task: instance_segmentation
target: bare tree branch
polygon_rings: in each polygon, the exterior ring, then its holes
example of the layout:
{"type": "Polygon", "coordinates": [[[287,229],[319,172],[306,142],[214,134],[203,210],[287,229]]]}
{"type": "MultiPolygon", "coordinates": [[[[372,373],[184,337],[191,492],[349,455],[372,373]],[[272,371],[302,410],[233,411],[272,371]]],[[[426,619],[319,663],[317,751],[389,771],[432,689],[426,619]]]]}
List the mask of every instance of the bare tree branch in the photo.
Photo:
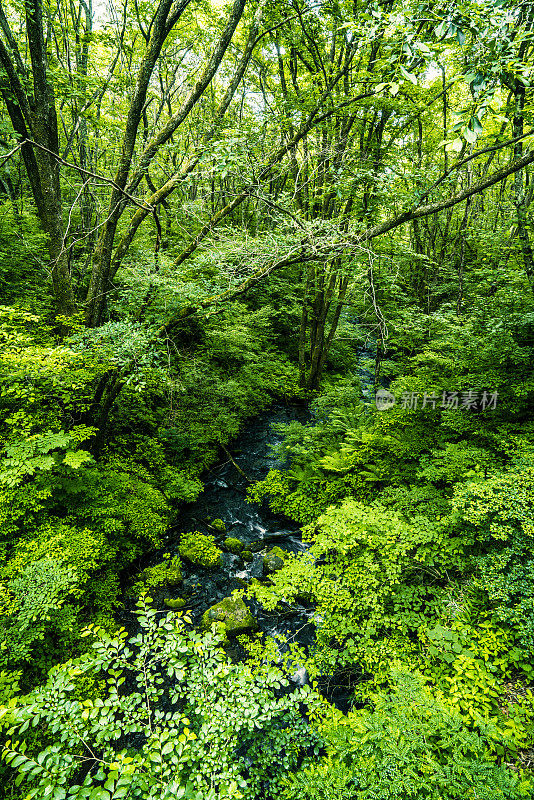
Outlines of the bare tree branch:
{"type": "Polygon", "coordinates": [[[443,200],[424,206],[416,207],[402,212],[391,219],[385,221],[367,230],[357,237],[355,241],[359,243],[370,240],[399,226],[408,221],[430,215],[460,203],[472,196],[481,192],[528,165],[534,161],[534,151],[530,151],[521,159],[512,163],[457,194],[443,200]]]}
{"type": "Polygon", "coordinates": [[[25,144],[29,144],[49,154],[60,164],[73,169],[82,174],[98,180],[110,185],[134,204],[148,213],[153,213],[154,207],[146,204],[136,198],[118,185],[114,180],[81,167],[76,164],[67,161],[57,154],[43,145],[36,142],[31,139],[25,139],[10,153],[4,158],[2,162],[13,155],[16,150],[20,148],[25,144]]]}

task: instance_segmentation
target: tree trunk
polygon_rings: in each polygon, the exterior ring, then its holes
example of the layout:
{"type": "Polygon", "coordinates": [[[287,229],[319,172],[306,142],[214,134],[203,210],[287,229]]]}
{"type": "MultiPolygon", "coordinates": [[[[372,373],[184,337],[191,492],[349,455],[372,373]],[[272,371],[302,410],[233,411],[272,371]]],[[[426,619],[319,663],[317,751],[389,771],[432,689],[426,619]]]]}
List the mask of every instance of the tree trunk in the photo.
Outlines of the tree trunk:
{"type": "Polygon", "coordinates": [[[182,0],[178,12],[172,4],[172,0],[161,0],[154,20],[144,59],[139,71],[123,137],[121,158],[114,182],[116,186],[113,190],[108,208],[107,217],[97,244],[86,302],[86,326],[95,327],[101,323],[105,308],[107,294],[110,290],[114,240],[119,221],[126,207],[123,191],[133,192],[139,185],[159,148],[167,142],[201,97],[217,71],[244,11],[245,0],[235,0],[229,19],[205,69],[180,109],[158,133],[148,142],[141,155],[136,169],[131,173],[136,138],[151,77],[163,45],[172,27],[190,1],[182,0]]]}
{"type": "MultiPolygon", "coordinates": [[[[525,272],[531,287],[534,292],[534,256],[528,231],[527,212],[528,204],[524,186],[523,170],[518,170],[514,176],[514,203],[516,215],[517,234],[522,254],[525,272]]],[[[516,138],[523,135],[524,129],[524,119],[525,87],[516,80],[515,93],[515,106],[513,122],[513,137],[516,138]]],[[[514,160],[521,160],[523,153],[523,140],[514,142],[514,160]]]]}
{"type": "Polygon", "coordinates": [[[59,153],[59,140],[54,90],[48,78],[48,64],[44,38],[43,11],[40,0],[25,0],[26,25],[29,51],[32,67],[31,77],[27,72],[12,32],[2,9],[0,9],[0,22],[7,44],[0,40],[0,61],[4,74],[1,85],[1,90],[14,129],[21,141],[33,139],[37,146],[26,145],[22,146],[22,154],[40,221],[47,237],[53,291],[57,312],[62,315],[70,316],[76,311],[76,305],[68,265],[68,254],[65,249],[59,165],[56,157],[59,153]]]}

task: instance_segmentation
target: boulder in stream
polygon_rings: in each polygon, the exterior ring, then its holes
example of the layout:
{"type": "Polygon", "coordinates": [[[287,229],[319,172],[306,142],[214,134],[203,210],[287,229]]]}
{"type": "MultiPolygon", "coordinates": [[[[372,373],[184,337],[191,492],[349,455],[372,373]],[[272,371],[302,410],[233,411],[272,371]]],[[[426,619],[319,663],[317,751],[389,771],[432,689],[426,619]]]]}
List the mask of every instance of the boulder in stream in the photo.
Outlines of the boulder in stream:
{"type": "Polygon", "coordinates": [[[235,555],[240,554],[244,547],[243,543],[239,538],[229,537],[223,541],[223,547],[231,553],[235,555]]]}
{"type": "Polygon", "coordinates": [[[288,556],[288,554],[279,547],[275,546],[263,557],[263,563],[264,573],[267,575],[275,572],[283,567],[288,556]]]}
{"type": "Polygon", "coordinates": [[[170,554],[166,554],[164,560],[144,569],[138,576],[136,581],[133,585],[127,592],[127,596],[134,598],[140,597],[144,593],[152,593],[164,588],[178,586],[182,581],[182,567],[180,559],[177,557],[170,558],[170,554]]]}
{"type": "Polygon", "coordinates": [[[209,629],[213,623],[222,623],[227,634],[233,636],[243,633],[257,630],[258,626],[256,619],[240,597],[227,597],[207,610],[202,617],[202,627],[209,629]]]}
{"type": "Polygon", "coordinates": [[[174,599],[168,598],[164,598],[164,602],[167,607],[173,610],[183,608],[186,602],[183,598],[178,597],[174,599]]]}
{"type": "Polygon", "coordinates": [[[179,546],[179,553],[185,560],[192,564],[199,565],[207,569],[216,569],[222,565],[222,551],[216,546],[214,537],[196,531],[182,534],[179,546]]]}

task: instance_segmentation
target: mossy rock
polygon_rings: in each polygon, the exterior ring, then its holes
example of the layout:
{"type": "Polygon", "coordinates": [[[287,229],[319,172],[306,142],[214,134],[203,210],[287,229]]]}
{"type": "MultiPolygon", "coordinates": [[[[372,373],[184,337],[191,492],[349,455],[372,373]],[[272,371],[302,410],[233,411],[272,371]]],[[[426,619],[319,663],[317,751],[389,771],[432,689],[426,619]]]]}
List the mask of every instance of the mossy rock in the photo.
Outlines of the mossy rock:
{"type": "Polygon", "coordinates": [[[226,526],[223,520],[221,519],[214,519],[210,524],[211,527],[215,530],[221,533],[227,532],[226,531],[226,526]]]}
{"type": "Polygon", "coordinates": [[[258,624],[256,620],[251,612],[240,597],[227,597],[207,610],[202,617],[202,625],[205,629],[209,629],[213,623],[219,623],[223,625],[226,633],[234,636],[243,633],[257,630],[258,624]]]}
{"type": "Polygon", "coordinates": [[[183,598],[170,599],[165,597],[164,602],[167,607],[174,610],[183,608],[186,602],[183,598]]]}
{"type": "Polygon", "coordinates": [[[244,562],[252,562],[254,558],[254,556],[251,550],[246,549],[241,552],[241,557],[244,562]]]}
{"type": "Polygon", "coordinates": [[[223,541],[223,547],[231,553],[235,555],[240,554],[244,547],[244,544],[237,538],[229,537],[223,541]]]}
{"type": "Polygon", "coordinates": [[[128,591],[128,596],[133,597],[138,597],[144,592],[149,592],[170,586],[176,586],[180,584],[182,580],[182,567],[180,559],[176,556],[171,559],[167,559],[143,570],[134,584],[128,591]]]}
{"type": "Polygon", "coordinates": [[[181,556],[190,563],[195,565],[199,565],[207,569],[215,569],[222,565],[222,551],[216,546],[214,537],[197,531],[195,532],[182,534],[180,544],[178,549],[181,556]]]}
{"type": "Polygon", "coordinates": [[[283,567],[289,555],[279,547],[275,546],[263,557],[263,566],[265,574],[272,574],[283,567]]]}

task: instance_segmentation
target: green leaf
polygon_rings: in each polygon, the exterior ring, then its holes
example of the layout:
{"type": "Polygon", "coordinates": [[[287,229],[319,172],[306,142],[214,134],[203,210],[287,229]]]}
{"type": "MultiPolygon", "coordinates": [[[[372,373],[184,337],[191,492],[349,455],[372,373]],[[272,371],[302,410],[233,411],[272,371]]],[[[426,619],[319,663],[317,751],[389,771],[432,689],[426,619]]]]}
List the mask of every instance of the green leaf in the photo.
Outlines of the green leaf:
{"type": "Polygon", "coordinates": [[[82,450],[78,450],[76,451],[68,451],[65,456],[63,462],[66,465],[74,469],[78,469],[81,465],[88,462],[92,460],[92,456],[89,452],[82,450]]]}
{"type": "Polygon", "coordinates": [[[456,138],[458,139],[453,140],[450,144],[446,146],[447,151],[452,151],[458,153],[460,153],[463,147],[463,143],[461,138],[456,138]]]}
{"type": "Polygon", "coordinates": [[[409,72],[401,65],[400,66],[400,71],[403,76],[412,83],[412,84],[417,85],[417,77],[413,74],[409,72]]]}
{"type": "Polygon", "coordinates": [[[468,143],[475,143],[477,139],[477,134],[470,129],[469,127],[465,127],[462,132],[464,137],[468,143]]]}
{"type": "Polygon", "coordinates": [[[470,126],[475,133],[479,134],[483,133],[483,127],[481,122],[478,116],[477,115],[473,115],[470,120],[470,126]]]}

